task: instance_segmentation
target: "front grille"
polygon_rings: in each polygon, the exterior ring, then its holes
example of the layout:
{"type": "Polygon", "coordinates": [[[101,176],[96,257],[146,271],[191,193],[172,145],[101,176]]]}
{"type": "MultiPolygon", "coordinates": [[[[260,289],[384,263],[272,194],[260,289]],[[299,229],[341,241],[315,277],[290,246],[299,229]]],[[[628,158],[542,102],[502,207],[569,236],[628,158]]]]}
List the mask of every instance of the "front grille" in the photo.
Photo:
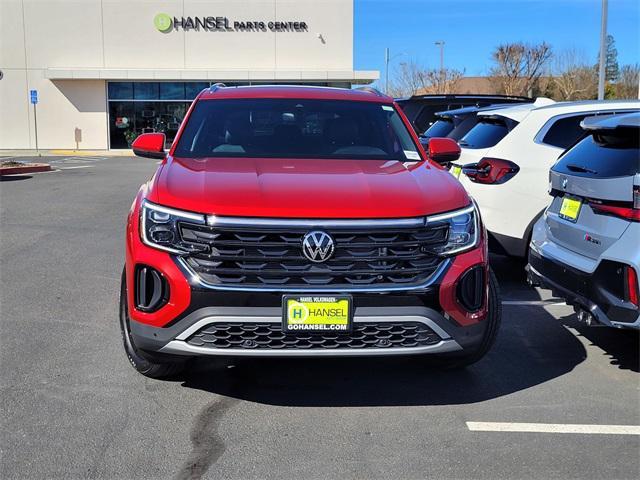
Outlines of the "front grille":
{"type": "Polygon", "coordinates": [[[284,333],[280,323],[221,322],[205,326],[186,340],[189,345],[200,347],[222,349],[304,349],[308,350],[323,349],[409,348],[436,345],[441,339],[434,331],[424,324],[419,322],[362,322],[354,323],[352,333],[284,333]]]}
{"type": "Polygon", "coordinates": [[[334,238],[335,248],[332,258],[322,263],[313,263],[303,255],[302,241],[309,228],[224,227],[180,223],[181,241],[199,246],[193,250],[200,250],[184,257],[185,263],[207,283],[214,285],[249,287],[315,288],[320,289],[327,287],[348,290],[352,288],[371,287],[377,288],[402,285],[411,286],[423,283],[437,270],[443,259],[432,251],[447,242],[448,225],[443,223],[428,227],[361,229],[324,229],[334,238]]]}

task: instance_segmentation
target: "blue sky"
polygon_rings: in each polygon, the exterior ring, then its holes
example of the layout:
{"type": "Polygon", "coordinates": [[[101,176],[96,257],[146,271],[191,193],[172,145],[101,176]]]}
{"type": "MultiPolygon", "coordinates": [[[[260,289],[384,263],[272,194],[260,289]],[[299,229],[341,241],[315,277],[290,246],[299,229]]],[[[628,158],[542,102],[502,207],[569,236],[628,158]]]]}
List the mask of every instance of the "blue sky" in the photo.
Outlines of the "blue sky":
{"type": "MultiPolygon", "coordinates": [[[[520,41],[536,43],[544,41],[552,45],[554,52],[573,48],[595,64],[599,48],[600,14],[601,0],[355,0],[354,37],[354,67],[360,70],[375,69],[384,77],[384,49],[389,46],[392,55],[403,53],[391,62],[390,72],[394,71],[400,62],[412,59],[432,68],[439,66],[439,49],[433,44],[437,40],[445,40],[445,66],[465,70],[467,75],[485,75],[488,71],[491,51],[498,43],[520,41]]],[[[614,36],[620,65],[640,62],[640,0],[609,0],[608,32],[614,36]]]]}

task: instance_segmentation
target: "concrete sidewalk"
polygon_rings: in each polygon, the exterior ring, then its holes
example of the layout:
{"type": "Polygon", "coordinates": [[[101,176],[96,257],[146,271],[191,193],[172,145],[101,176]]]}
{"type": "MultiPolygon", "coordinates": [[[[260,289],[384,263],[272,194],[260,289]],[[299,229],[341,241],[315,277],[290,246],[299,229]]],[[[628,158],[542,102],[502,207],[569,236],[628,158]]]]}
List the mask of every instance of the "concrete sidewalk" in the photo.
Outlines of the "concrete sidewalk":
{"type": "Polygon", "coordinates": [[[44,150],[0,150],[0,158],[38,157],[61,156],[73,156],[80,157],[84,156],[91,157],[97,156],[106,157],[133,156],[133,152],[129,149],[115,150],[66,150],[62,149],[48,150],[44,150]]]}

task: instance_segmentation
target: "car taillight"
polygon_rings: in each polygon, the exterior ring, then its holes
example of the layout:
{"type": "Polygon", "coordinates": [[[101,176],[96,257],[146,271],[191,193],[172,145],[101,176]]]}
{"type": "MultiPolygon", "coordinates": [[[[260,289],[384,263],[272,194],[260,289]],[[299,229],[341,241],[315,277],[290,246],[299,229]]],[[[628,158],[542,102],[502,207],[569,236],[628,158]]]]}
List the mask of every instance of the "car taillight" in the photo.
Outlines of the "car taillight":
{"type": "Polygon", "coordinates": [[[607,214],[633,221],[640,221],[640,209],[633,208],[627,207],[621,207],[603,204],[589,203],[595,213],[602,214],[607,214]]]}
{"type": "Polygon", "coordinates": [[[640,222],[640,188],[634,186],[633,195],[633,206],[620,206],[612,203],[608,203],[600,201],[592,200],[588,202],[593,211],[597,214],[610,215],[636,222],[640,222]]]}
{"type": "Polygon", "coordinates": [[[638,281],[637,273],[633,267],[627,266],[626,269],[626,282],[627,298],[629,302],[633,303],[636,307],[640,306],[639,304],[638,281]]]}
{"type": "Polygon", "coordinates": [[[462,171],[469,179],[475,183],[488,184],[502,184],[508,181],[516,175],[519,171],[519,166],[511,161],[502,159],[484,157],[476,164],[472,164],[464,165],[462,171]]]}

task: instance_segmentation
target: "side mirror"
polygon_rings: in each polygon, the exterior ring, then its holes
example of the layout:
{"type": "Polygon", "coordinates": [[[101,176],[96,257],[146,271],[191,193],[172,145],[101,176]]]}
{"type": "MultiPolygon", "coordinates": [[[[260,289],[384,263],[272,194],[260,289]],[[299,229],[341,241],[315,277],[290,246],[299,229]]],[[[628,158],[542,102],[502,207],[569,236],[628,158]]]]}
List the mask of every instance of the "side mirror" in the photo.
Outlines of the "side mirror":
{"type": "Polygon", "coordinates": [[[482,184],[501,184],[506,182],[515,176],[519,171],[519,166],[511,161],[493,158],[483,158],[478,163],[463,165],[462,171],[472,182],[482,184]]]}
{"type": "Polygon", "coordinates": [[[455,140],[448,138],[435,137],[428,140],[428,155],[431,160],[442,165],[445,165],[459,159],[461,153],[461,149],[455,140]]]}
{"type": "Polygon", "coordinates": [[[144,133],[137,137],[132,144],[132,148],[135,155],[142,157],[158,159],[163,159],[166,155],[164,150],[165,140],[165,134],[161,133],[144,133]]]}

